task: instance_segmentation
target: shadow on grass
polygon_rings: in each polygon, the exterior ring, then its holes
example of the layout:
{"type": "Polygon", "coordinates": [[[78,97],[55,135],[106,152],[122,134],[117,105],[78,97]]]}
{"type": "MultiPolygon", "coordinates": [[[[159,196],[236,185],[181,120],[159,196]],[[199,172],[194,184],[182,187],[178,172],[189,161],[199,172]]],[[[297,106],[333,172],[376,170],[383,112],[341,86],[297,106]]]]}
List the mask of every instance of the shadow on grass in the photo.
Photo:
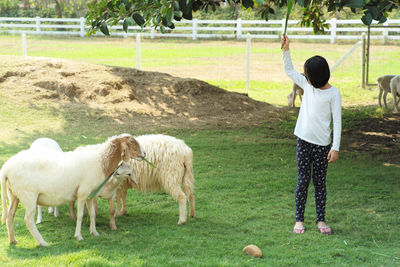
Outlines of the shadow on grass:
{"type": "Polygon", "coordinates": [[[374,157],[383,157],[387,162],[397,164],[400,160],[400,154],[394,151],[400,151],[400,114],[380,111],[376,106],[364,106],[357,108],[349,108],[343,110],[343,123],[342,144],[343,151],[353,151],[370,154],[374,157]]]}

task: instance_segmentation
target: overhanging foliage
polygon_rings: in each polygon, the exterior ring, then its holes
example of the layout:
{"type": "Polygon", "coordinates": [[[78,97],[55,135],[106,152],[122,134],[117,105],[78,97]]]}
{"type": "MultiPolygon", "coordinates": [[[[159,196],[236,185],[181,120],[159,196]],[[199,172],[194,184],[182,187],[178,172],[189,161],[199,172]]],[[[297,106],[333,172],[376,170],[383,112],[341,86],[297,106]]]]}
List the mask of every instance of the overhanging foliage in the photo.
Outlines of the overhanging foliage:
{"type": "MultiPolygon", "coordinates": [[[[198,10],[213,11],[220,7],[222,3],[233,4],[240,4],[247,9],[256,9],[259,13],[261,18],[268,20],[269,14],[275,14],[275,9],[286,8],[288,0],[115,0],[111,1],[103,0],[98,0],[88,4],[88,11],[86,17],[90,28],[87,34],[91,35],[99,29],[104,35],[109,35],[109,27],[123,20],[123,28],[126,33],[129,25],[149,26],[159,28],[161,32],[165,32],[166,28],[174,29],[174,20],[179,21],[182,19],[192,20],[192,13],[198,10]]],[[[388,15],[392,10],[400,7],[400,0],[296,0],[297,4],[302,7],[302,12],[301,25],[308,27],[312,26],[315,33],[322,32],[328,27],[326,20],[331,14],[348,9],[355,13],[360,12],[362,22],[367,25],[371,24],[373,20],[383,23],[387,20],[388,15]]]]}

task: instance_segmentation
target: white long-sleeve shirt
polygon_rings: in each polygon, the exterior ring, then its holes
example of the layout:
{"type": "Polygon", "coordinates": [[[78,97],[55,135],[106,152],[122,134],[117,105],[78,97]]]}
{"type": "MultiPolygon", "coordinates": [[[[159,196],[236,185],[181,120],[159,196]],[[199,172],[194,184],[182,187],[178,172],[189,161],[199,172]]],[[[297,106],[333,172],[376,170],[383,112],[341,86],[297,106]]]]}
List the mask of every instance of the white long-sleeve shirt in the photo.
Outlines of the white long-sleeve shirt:
{"type": "Polygon", "coordinates": [[[341,98],[340,91],[336,88],[332,86],[327,89],[321,89],[315,88],[310,84],[304,76],[294,70],[291,59],[290,50],[286,51],[282,50],[283,55],[284,69],[287,75],[298,85],[304,90],[304,93],[294,133],[298,137],[310,143],[323,146],[328,146],[331,142],[331,121],[333,121],[333,137],[332,150],[339,151],[341,132],[341,98]]]}

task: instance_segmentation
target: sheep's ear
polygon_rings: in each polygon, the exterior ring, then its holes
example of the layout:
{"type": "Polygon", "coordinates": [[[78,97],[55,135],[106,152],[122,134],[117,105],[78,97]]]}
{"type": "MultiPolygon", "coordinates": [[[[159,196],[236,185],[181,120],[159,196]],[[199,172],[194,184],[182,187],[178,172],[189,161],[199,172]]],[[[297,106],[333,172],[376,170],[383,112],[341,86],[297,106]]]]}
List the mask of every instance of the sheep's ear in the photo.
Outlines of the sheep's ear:
{"type": "Polygon", "coordinates": [[[128,162],[130,159],[130,153],[128,145],[124,142],[122,142],[121,145],[121,159],[126,162],[128,162]]]}

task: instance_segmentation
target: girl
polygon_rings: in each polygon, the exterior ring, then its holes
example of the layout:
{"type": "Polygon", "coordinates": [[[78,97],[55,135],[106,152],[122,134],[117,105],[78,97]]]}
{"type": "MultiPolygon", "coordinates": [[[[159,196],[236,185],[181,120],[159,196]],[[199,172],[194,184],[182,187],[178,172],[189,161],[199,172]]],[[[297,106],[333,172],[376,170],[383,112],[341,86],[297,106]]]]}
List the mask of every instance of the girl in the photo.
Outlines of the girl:
{"type": "Polygon", "coordinates": [[[312,176],[315,192],[316,214],[316,220],[319,231],[323,234],[331,234],[332,230],[325,222],[326,188],[326,176],[328,164],[337,160],[340,142],[341,132],[341,96],[339,90],[329,84],[330,72],[327,61],[322,56],[313,56],[304,63],[304,76],[295,71],[292,64],[289,47],[289,40],[287,36],[283,36],[281,40],[283,47],[283,59],[285,72],[292,80],[304,90],[303,98],[294,133],[297,137],[297,162],[298,176],[295,194],[296,218],[296,223],[292,232],[299,234],[303,234],[305,230],[304,225],[304,214],[307,197],[308,187],[312,176]],[[333,122],[333,142],[331,147],[331,118],[333,122]]]}

